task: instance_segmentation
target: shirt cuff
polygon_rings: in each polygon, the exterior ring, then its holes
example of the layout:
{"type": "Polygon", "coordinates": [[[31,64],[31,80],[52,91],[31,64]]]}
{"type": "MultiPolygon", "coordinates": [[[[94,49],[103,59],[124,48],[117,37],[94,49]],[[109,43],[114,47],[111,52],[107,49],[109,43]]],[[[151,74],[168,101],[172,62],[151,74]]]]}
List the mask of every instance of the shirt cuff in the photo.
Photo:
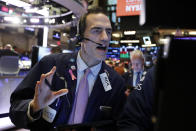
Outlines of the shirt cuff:
{"type": "Polygon", "coordinates": [[[32,110],[30,106],[31,102],[30,102],[28,106],[27,115],[30,121],[33,122],[39,119],[40,119],[42,111],[41,113],[41,111],[37,112],[34,114],[33,115],[32,110]]]}

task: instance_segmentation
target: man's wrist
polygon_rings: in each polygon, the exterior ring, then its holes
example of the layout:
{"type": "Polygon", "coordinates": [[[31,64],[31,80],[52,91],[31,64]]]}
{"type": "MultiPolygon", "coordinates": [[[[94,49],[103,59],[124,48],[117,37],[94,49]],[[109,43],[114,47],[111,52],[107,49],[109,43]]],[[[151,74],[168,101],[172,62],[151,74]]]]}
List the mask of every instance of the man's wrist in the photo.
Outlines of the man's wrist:
{"type": "Polygon", "coordinates": [[[30,120],[30,121],[34,122],[33,121],[40,119],[42,111],[40,110],[35,112],[34,110],[33,112],[32,102],[32,100],[29,104],[27,112],[27,115],[30,120]]]}
{"type": "Polygon", "coordinates": [[[38,107],[34,102],[34,101],[33,99],[30,103],[31,110],[33,114],[40,111],[39,105],[38,107]]]}

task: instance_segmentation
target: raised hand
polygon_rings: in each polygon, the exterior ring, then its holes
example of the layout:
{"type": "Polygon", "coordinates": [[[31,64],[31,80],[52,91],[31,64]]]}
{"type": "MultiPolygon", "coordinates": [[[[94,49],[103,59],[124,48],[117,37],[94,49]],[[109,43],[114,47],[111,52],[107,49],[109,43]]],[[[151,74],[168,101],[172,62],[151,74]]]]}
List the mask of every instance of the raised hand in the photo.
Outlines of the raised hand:
{"type": "Polygon", "coordinates": [[[58,91],[51,91],[48,85],[46,84],[45,80],[46,78],[49,83],[51,86],[52,79],[54,74],[56,70],[56,69],[55,65],[48,73],[44,74],[41,75],[40,81],[37,81],[35,89],[35,92],[33,100],[31,101],[31,105],[30,105],[32,109],[33,113],[34,113],[44,108],[52,103],[59,97],[64,95],[68,93],[68,90],[66,89],[62,89],[58,91]]]}

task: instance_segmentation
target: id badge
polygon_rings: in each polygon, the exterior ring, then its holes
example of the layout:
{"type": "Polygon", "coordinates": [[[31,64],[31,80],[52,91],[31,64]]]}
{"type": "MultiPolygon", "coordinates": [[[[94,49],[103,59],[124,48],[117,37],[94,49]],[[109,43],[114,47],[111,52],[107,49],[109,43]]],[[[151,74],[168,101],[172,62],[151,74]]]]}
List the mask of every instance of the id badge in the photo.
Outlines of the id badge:
{"type": "Polygon", "coordinates": [[[106,92],[112,89],[109,79],[106,73],[102,73],[101,75],[100,73],[100,78],[104,88],[105,92],[106,92]]]}

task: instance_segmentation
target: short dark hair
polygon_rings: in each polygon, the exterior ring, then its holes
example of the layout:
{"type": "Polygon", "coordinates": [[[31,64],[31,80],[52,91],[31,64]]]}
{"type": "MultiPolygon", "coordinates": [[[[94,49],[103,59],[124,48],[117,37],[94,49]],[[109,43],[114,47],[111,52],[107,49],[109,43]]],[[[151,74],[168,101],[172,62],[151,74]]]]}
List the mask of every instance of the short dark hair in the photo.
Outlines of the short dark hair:
{"type": "Polygon", "coordinates": [[[52,47],[51,49],[51,53],[61,53],[62,51],[61,47],[57,46],[56,47],[52,47]]]}
{"type": "Polygon", "coordinates": [[[107,16],[107,12],[104,10],[102,9],[104,8],[99,7],[95,7],[91,9],[88,9],[87,13],[86,13],[82,16],[80,18],[79,25],[78,29],[79,27],[78,31],[79,29],[78,36],[79,34],[82,40],[83,36],[83,35],[85,31],[86,27],[86,20],[88,15],[93,14],[97,14],[101,13],[107,16]]]}

